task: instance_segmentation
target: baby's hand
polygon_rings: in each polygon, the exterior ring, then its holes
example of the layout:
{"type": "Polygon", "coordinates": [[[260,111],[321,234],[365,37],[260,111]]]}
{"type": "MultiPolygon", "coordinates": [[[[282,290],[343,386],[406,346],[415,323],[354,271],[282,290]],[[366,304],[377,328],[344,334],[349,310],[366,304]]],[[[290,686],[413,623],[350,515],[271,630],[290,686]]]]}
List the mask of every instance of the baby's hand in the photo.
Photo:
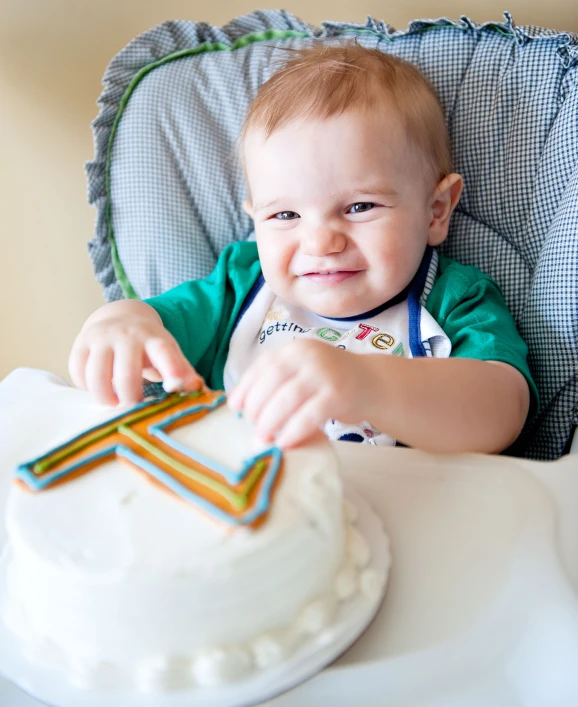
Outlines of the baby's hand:
{"type": "Polygon", "coordinates": [[[113,405],[118,403],[129,404],[142,400],[142,378],[157,382],[164,381],[165,390],[183,389],[192,390],[202,387],[203,381],[186,359],[172,335],[165,329],[159,316],[151,306],[137,300],[123,300],[105,305],[89,317],[73,344],[69,359],[69,371],[73,382],[77,387],[86,389],[100,402],[113,405]]]}
{"type": "Polygon", "coordinates": [[[348,423],[355,423],[367,418],[368,403],[371,398],[371,377],[363,364],[363,356],[335,348],[325,343],[307,339],[298,339],[281,348],[262,354],[245,373],[229,398],[229,405],[234,410],[242,410],[245,417],[256,425],[256,434],[265,442],[275,441],[278,446],[285,447],[296,446],[314,435],[327,420],[333,418],[348,423]]]}

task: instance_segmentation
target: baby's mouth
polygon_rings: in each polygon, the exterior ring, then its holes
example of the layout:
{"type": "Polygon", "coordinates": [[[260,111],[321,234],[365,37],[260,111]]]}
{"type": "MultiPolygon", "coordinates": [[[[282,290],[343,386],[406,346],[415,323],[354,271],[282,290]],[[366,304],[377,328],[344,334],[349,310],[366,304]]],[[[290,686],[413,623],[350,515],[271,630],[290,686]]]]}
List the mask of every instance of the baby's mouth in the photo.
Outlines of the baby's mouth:
{"type": "Polygon", "coordinates": [[[361,272],[361,270],[333,270],[329,271],[309,272],[303,274],[302,277],[311,282],[327,285],[338,284],[347,280],[361,272]]]}

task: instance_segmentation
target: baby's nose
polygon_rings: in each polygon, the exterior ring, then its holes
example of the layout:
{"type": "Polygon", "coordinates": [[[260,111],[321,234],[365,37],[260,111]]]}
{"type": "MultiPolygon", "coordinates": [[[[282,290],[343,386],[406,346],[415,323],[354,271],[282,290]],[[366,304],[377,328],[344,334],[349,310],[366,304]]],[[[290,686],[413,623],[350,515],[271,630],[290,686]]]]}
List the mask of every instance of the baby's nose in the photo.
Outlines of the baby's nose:
{"type": "Polygon", "coordinates": [[[341,252],[345,249],[347,242],[347,236],[341,230],[330,225],[320,225],[320,226],[309,228],[303,233],[301,241],[301,250],[305,255],[322,256],[341,252]]]}

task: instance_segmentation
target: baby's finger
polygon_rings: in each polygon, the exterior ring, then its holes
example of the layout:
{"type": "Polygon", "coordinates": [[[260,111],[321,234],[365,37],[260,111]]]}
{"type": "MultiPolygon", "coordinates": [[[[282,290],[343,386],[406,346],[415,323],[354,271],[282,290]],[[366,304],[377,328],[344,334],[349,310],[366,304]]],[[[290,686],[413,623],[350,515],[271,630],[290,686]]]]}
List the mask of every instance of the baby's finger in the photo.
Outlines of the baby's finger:
{"type": "Polygon", "coordinates": [[[87,387],[85,376],[85,370],[89,355],[89,347],[80,344],[75,341],[71,349],[68,362],[68,368],[69,374],[74,385],[81,389],[86,389],[87,387]]]}
{"type": "Polygon", "coordinates": [[[249,391],[257,380],[259,375],[257,367],[254,362],[244,373],[231,392],[228,396],[228,404],[231,410],[236,411],[243,410],[246,396],[249,391]]]}
{"type": "Polygon", "coordinates": [[[113,369],[114,351],[110,347],[102,348],[93,347],[90,351],[86,364],[85,371],[85,380],[87,389],[97,401],[103,404],[112,405],[118,404],[118,399],[114,391],[112,382],[113,374],[113,369]]]}
{"type": "Polygon", "coordinates": [[[142,400],[142,380],[141,376],[143,357],[143,351],[140,343],[125,340],[115,348],[115,352],[113,368],[113,385],[118,398],[121,404],[133,404],[142,400]]]}
{"type": "Polygon", "coordinates": [[[295,377],[282,384],[279,388],[265,403],[259,413],[258,417],[255,421],[257,436],[265,442],[273,441],[278,433],[287,423],[291,417],[315,393],[315,386],[306,380],[295,377]]]}
{"type": "Polygon", "coordinates": [[[174,340],[157,337],[148,340],[145,344],[146,353],[151,363],[161,376],[165,391],[170,392],[174,390],[199,390],[203,384],[203,380],[184,356],[178,344],[174,340]]]}
{"type": "Polygon", "coordinates": [[[146,343],[145,345],[145,352],[143,358],[143,366],[142,375],[146,380],[150,382],[157,383],[162,382],[162,377],[160,374],[152,364],[146,352],[146,343]]]}
{"type": "Polygon", "coordinates": [[[295,373],[294,369],[279,357],[267,357],[256,362],[259,369],[259,374],[245,394],[243,405],[243,414],[250,421],[257,423],[260,418],[263,409],[276,394],[282,385],[289,380],[293,381],[295,373]]]}
{"type": "Polygon", "coordinates": [[[233,410],[243,410],[246,414],[246,405],[248,396],[257,386],[262,384],[264,372],[266,371],[280,359],[279,352],[274,352],[262,355],[251,365],[246,370],[228,397],[228,401],[229,407],[233,410]]]}
{"type": "Polygon", "coordinates": [[[150,382],[157,383],[162,382],[162,377],[158,371],[154,367],[150,366],[143,367],[142,375],[146,380],[150,382]]]}
{"type": "Polygon", "coordinates": [[[276,445],[283,448],[291,448],[303,443],[318,433],[319,428],[323,425],[330,416],[330,412],[326,408],[325,402],[320,395],[314,395],[305,402],[289,419],[275,440],[276,445]]]}

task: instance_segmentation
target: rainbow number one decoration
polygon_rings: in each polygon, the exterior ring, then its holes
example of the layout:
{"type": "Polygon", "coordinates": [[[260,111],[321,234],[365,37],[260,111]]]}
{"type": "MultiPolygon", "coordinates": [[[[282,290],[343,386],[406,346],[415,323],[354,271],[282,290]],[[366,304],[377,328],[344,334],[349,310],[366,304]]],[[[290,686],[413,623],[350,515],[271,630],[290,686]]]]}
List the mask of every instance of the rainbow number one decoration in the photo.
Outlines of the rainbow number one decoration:
{"type": "Polygon", "coordinates": [[[194,393],[165,395],[159,400],[141,403],[123,414],[85,432],[31,462],[18,466],[15,477],[33,491],[39,491],[79,476],[104,463],[116,458],[129,463],[168,490],[212,517],[231,526],[258,526],[266,517],[277,482],[280,478],[282,454],[278,448],[272,447],[246,460],[239,470],[230,469],[172,439],[168,434],[171,430],[193,423],[222,404],[226,399],[224,394],[207,390],[194,393]]]}

